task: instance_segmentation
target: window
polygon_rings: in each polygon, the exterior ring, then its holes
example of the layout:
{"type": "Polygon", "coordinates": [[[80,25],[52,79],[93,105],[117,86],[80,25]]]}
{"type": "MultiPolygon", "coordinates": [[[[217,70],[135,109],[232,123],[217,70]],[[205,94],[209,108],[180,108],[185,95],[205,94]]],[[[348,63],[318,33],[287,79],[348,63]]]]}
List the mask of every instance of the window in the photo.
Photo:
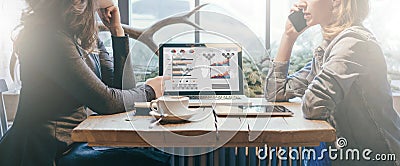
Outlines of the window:
{"type": "MultiPolygon", "coordinates": [[[[200,26],[204,27],[205,29],[217,32],[229,37],[236,42],[243,46],[243,61],[244,85],[244,89],[246,96],[253,97],[262,97],[263,95],[264,80],[266,73],[262,73],[262,71],[266,72],[268,68],[267,64],[262,62],[269,57],[267,48],[269,47],[269,43],[266,43],[269,38],[267,30],[269,29],[267,21],[267,1],[257,0],[240,1],[224,0],[215,1],[211,0],[199,0],[200,4],[210,3],[203,9],[206,11],[210,11],[210,13],[203,14],[205,17],[202,21],[202,13],[200,16],[200,26]],[[221,14],[213,14],[213,12],[219,13],[221,14]]],[[[205,35],[200,35],[200,42],[211,42],[220,41],[215,36],[205,35]]]]}
{"type": "Polygon", "coordinates": [[[180,13],[189,11],[193,9],[195,5],[192,0],[132,0],[130,5],[131,9],[131,17],[130,24],[135,27],[141,28],[145,28],[166,17],[180,13]]]}
{"type": "MultiPolygon", "coordinates": [[[[194,9],[196,5],[208,3],[199,13],[190,17],[191,22],[195,22],[203,28],[210,31],[232,33],[241,33],[234,30],[230,27],[219,28],[220,21],[228,21],[225,19],[230,19],[233,21],[242,22],[249,30],[253,32],[256,39],[260,41],[260,45],[264,48],[266,41],[266,1],[253,0],[249,1],[232,1],[226,0],[222,1],[200,0],[193,1],[189,0],[130,0],[130,25],[137,28],[147,28],[156,22],[166,17],[180,13],[190,11],[194,9]]],[[[196,35],[193,27],[183,24],[174,24],[163,28],[154,35],[154,39],[157,45],[168,41],[173,36],[177,35],[182,32],[188,32],[180,37],[173,38],[172,42],[210,42],[214,41],[226,42],[226,40],[218,37],[218,36],[200,32],[196,35]]],[[[132,50],[133,56],[133,62],[137,81],[143,81],[147,78],[157,75],[158,67],[158,57],[153,54],[148,48],[141,43],[132,40],[133,46],[132,50]],[[143,62],[149,62],[144,65],[143,62]]],[[[255,53],[256,49],[251,49],[250,52],[254,50],[252,54],[257,55],[259,60],[267,54],[259,51],[255,53]]],[[[258,94],[262,94],[261,78],[259,78],[257,83],[259,84],[258,90],[258,94]]],[[[248,67],[250,73],[257,68],[248,67]]]]}
{"type": "MultiPolygon", "coordinates": [[[[365,26],[369,28],[375,35],[382,49],[385,56],[388,67],[388,75],[390,80],[400,80],[400,31],[397,29],[400,27],[400,23],[398,20],[398,16],[397,12],[400,1],[394,0],[375,0],[370,2],[371,9],[369,17],[365,22],[365,26]]],[[[397,86],[393,85],[392,87],[393,91],[400,92],[400,87],[398,84],[397,86]]]]}
{"type": "Polygon", "coordinates": [[[1,79],[6,79],[7,84],[10,90],[12,90],[16,88],[11,79],[9,72],[9,64],[13,46],[12,38],[12,34],[13,30],[19,23],[21,11],[24,8],[25,4],[23,0],[15,0],[11,1],[7,0],[0,0],[0,19],[3,23],[0,27],[0,76],[1,79]]]}
{"type": "MultiPolygon", "coordinates": [[[[259,0],[241,1],[220,0],[222,1],[204,0],[187,1],[183,0],[131,0],[131,9],[133,13],[131,20],[131,26],[144,28],[155,22],[172,14],[192,10],[196,5],[207,3],[211,3],[202,10],[217,12],[229,15],[245,23],[259,38],[270,50],[270,55],[276,55],[280,40],[291,5],[298,0],[285,0],[273,1],[269,0],[263,1],[259,0]]],[[[369,18],[365,21],[365,26],[373,31],[379,41],[385,55],[388,65],[388,69],[389,79],[394,80],[400,80],[400,59],[398,55],[400,50],[400,33],[397,29],[400,25],[398,22],[395,14],[388,14],[388,11],[396,12],[395,6],[400,5],[400,2],[393,0],[384,0],[376,1],[370,0],[371,6],[371,12],[369,18]]],[[[321,30],[317,25],[300,36],[294,46],[291,60],[290,73],[293,73],[303,67],[307,62],[311,60],[313,50],[319,45],[322,40],[321,30]]],[[[198,23],[201,25],[201,21],[198,23]]],[[[200,42],[202,41],[200,36],[200,42]]]]}
{"type": "MultiPolygon", "coordinates": [[[[267,2],[264,0],[251,0],[243,1],[221,0],[216,1],[214,0],[200,0],[200,4],[208,3],[209,5],[204,8],[204,10],[220,13],[234,18],[243,23],[251,29],[257,36],[262,42],[265,46],[266,36],[266,6],[267,2]]],[[[225,30],[229,30],[228,28],[225,30]]],[[[200,24],[201,26],[201,21],[200,24]]]]}
{"type": "MultiPolygon", "coordinates": [[[[275,55],[278,47],[290,6],[297,0],[253,0],[243,1],[221,0],[217,1],[211,0],[118,0],[121,2],[128,5],[129,10],[122,13],[122,17],[129,20],[131,26],[137,28],[147,28],[156,22],[171,15],[189,11],[194,9],[196,5],[210,3],[200,11],[214,12],[222,14],[233,18],[245,24],[255,35],[258,40],[269,49],[271,57],[275,55]]],[[[376,36],[382,48],[386,58],[388,66],[389,79],[394,80],[400,80],[400,56],[398,55],[400,51],[400,33],[397,29],[400,25],[395,14],[396,10],[395,6],[400,5],[400,2],[395,0],[370,0],[371,6],[371,10],[369,18],[365,21],[365,26],[371,30],[376,36]]],[[[14,89],[9,72],[9,62],[12,50],[12,44],[11,35],[14,28],[19,22],[21,11],[25,6],[24,0],[16,0],[12,1],[0,0],[0,19],[7,23],[0,26],[0,78],[5,78],[10,86],[10,89],[14,89]]],[[[138,81],[143,81],[147,78],[158,75],[158,57],[148,48],[143,44],[132,39],[131,43],[132,47],[133,62],[138,81]],[[148,62],[148,64],[143,64],[143,62],[148,62]]],[[[291,63],[290,72],[292,73],[302,67],[311,59],[313,49],[318,46],[322,39],[319,27],[314,27],[299,38],[294,47],[291,63]]],[[[163,28],[154,35],[154,39],[157,45],[166,41],[168,37],[176,35],[176,32],[188,32],[196,30],[188,25],[173,25],[163,28]]],[[[191,41],[206,42],[211,40],[210,36],[187,33],[179,38],[175,38],[175,42],[186,42],[191,41]]],[[[256,66],[265,73],[268,67],[259,64],[267,55],[260,53],[254,53],[256,61],[256,66]]],[[[104,41],[106,46],[111,53],[112,50],[108,32],[103,32],[99,35],[104,41]]],[[[201,26],[208,26],[201,16],[198,20],[195,16],[191,16],[190,20],[197,23],[201,26]]],[[[225,31],[229,31],[228,27],[225,31]]],[[[126,7],[121,6],[121,9],[126,7]]]]}
{"type": "MultiPolygon", "coordinates": [[[[174,15],[194,9],[195,5],[192,0],[131,0],[129,4],[130,6],[130,24],[132,27],[145,29],[149,27],[160,20],[169,16],[174,15]]],[[[141,82],[145,81],[145,79],[153,77],[158,76],[158,56],[155,55],[152,50],[142,43],[132,39],[131,42],[132,63],[134,66],[136,78],[137,82],[141,82]]],[[[158,45],[166,41],[170,37],[175,35],[179,32],[193,31],[195,29],[189,25],[181,24],[175,24],[163,28],[156,32],[153,37],[155,44],[158,45]]],[[[182,38],[177,38],[174,42],[186,42],[190,41],[194,42],[194,33],[190,35],[186,35],[182,38]]]]}

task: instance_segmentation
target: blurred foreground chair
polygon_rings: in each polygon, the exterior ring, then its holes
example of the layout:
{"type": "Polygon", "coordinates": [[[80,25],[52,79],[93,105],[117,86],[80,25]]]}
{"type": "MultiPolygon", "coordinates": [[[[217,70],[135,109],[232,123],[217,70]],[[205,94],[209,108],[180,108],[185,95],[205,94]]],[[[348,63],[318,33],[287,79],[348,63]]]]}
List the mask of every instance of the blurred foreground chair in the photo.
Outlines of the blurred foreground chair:
{"type": "Polygon", "coordinates": [[[4,79],[0,79],[0,139],[3,136],[8,129],[8,126],[6,113],[5,106],[4,102],[3,93],[4,92],[8,91],[8,88],[4,79]]]}
{"type": "Polygon", "coordinates": [[[393,99],[393,103],[394,107],[399,114],[400,112],[400,93],[393,93],[392,95],[393,99]]]}

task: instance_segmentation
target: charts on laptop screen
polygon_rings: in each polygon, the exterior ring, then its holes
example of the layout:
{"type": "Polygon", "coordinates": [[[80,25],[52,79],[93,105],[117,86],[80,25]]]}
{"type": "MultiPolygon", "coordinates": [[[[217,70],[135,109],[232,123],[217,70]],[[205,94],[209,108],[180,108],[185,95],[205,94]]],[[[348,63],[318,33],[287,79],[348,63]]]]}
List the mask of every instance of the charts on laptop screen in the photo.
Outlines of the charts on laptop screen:
{"type": "Polygon", "coordinates": [[[242,51],[240,46],[232,43],[233,44],[165,44],[160,47],[160,75],[168,76],[172,79],[165,82],[165,91],[168,92],[208,92],[206,91],[215,92],[218,94],[224,94],[220,92],[241,92],[243,84],[242,73],[241,69],[242,61],[241,55],[242,51]]]}

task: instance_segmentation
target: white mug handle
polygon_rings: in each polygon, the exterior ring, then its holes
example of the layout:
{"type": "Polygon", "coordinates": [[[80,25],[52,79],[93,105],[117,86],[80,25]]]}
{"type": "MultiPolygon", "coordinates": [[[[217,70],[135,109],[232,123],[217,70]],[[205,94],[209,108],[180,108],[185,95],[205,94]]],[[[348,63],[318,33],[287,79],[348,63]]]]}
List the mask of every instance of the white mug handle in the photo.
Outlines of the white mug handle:
{"type": "Polygon", "coordinates": [[[158,101],[160,100],[152,100],[150,103],[150,109],[155,112],[160,113],[158,109],[158,106],[156,105],[157,109],[155,109],[154,105],[153,107],[154,104],[158,104],[158,101]]]}

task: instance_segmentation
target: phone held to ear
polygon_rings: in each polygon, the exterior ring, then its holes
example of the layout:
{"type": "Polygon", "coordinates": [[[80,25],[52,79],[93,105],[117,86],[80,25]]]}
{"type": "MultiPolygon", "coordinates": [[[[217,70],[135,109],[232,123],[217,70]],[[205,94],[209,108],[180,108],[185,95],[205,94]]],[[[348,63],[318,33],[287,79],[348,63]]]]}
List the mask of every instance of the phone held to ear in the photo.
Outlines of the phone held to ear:
{"type": "Polygon", "coordinates": [[[117,4],[113,1],[115,0],[98,0],[99,6],[101,8],[105,8],[116,5],[117,4]]]}
{"type": "Polygon", "coordinates": [[[292,24],[296,30],[297,32],[301,32],[303,29],[307,27],[306,20],[305,18],[304,20],[304,14],[302,10],[298,11],[296,11],[290,14],[288,17],[292,24]]]}

